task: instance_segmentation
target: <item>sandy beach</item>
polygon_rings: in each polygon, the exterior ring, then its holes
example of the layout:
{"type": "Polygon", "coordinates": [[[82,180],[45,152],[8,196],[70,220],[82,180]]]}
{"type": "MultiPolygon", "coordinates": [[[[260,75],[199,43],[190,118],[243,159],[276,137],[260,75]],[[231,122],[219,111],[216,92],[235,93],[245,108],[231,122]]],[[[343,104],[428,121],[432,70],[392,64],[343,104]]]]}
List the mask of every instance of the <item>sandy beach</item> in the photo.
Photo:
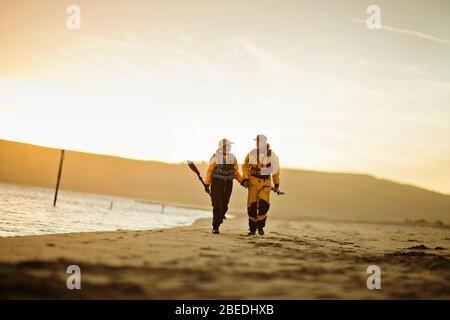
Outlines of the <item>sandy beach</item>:
{"type": "Polygon", "coordinates": [[[228,210],[236,218],[225,220],[219,236],[211,234],[211,220],[198,218],[211,215],[210,200],[201,189],[197,179],[185,164],[171,164],[126,159],[71,151],[67,153],[61,194],[56,207],[51,206],[59,150],[0,140],[0,180],[3,184],[0,224],[5,235],[17,235],[17,237],[0,237],[0,298],[115,299],[322,299],[450,299],[450,228],[448,195],[361,174],[332,173],[283,169],[282,189],[288,193],[282,197],[272,196],[266,236],[247,237],[246,190],[236,184],[228,210]],[[70,275],[65,272],[70,264],[81,267],[81,290],[67,290],[66,282],[70,275]],[[381,290],[369,290],[366,285],[367,267],[377,265],[381,271],[381,290]],[[160,204],[167,204],[163,211],[160,204]]]}
{"type": "Polygon", "coordinates": [[[243,215],[225,221],[221,235],[210,234],[210,220],[200,219],[191,226],[161,230],[81,233],[0,238],[0,298],[34,298],[131,299],[135,298],[154,299],[392,299],[450,299],[450,232],[448,228],[437,228],[400,224],[360,223],[305,219],[296,221],[269,219],[266,236],[249,237],[246,233],[247,221],[243,215]],[[66,267],[74,264],[81,267],[81,290],[68,290],[66,286],[66,267]],[[368,290],[366,286],[367,275],[366,270],[369,265],[378,265],[381,270],[381,290],[368,290]]]}
{"type": "MultiPolygon", "coordinates": [[[[398,306],[402,313],[420,310],[428,317],[437,309],[429,304],[438,299],[447,304],[450,294],[450,0],[410,1],[312,0],[264,1],[149,1],[141,0],[91,1],[19,0],[0,3],[0,300],[115,300],[147,300],[142,315],[156,317],[150,305],[167,312],[159,319],[207,316],[207,312],[183,312],[191,299],[192,310],[203,310],[197,300],[239,301],[220,310],[211,309],[210,316],[277,318],[306,314],[297,300],[321,300],[311,311],[338,311],[322,300],[337,300],[345,315],[381,314],[380,300],[414,300],[398,306]],[[360,312],[345,300],[363,300],[360,312]],[[255,310],[273,302],[271,313],[255,310]],[[293,309],[280,309],[281,300],[288,300],[293,309]],[[417,302],[428,299],[426,307],[417,302]]],[[[64,314],[75,309],[72,302],[62,313],[49,306],[42,313],[64,314]]],[[[12,304],[13,312],[28,310],[12,304]]],[[[124,317],[130,318],[129,307],[125,307],[124,317]]]]}

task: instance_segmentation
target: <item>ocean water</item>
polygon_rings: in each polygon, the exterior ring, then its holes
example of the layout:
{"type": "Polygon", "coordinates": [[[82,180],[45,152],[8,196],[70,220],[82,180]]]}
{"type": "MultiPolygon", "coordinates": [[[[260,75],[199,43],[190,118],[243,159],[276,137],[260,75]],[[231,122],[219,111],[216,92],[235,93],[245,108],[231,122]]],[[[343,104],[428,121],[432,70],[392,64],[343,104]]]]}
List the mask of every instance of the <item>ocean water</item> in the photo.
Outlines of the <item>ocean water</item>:
{"type": "Polygon", "coordinates": [[[0,183],[0,237],[79,232],[127,230],[143,230],[167,228],[192,224],[196,219],[212,217],[209,211],[186,208],[167,206],[136,201],[132,199],[92,194],[84,193],[63,191],[59,191],[57,206],[53,207],[54,190],[45,188],[32,187],[0,183]],[[111,210],[111,201],[113,205],[111,210]]]}

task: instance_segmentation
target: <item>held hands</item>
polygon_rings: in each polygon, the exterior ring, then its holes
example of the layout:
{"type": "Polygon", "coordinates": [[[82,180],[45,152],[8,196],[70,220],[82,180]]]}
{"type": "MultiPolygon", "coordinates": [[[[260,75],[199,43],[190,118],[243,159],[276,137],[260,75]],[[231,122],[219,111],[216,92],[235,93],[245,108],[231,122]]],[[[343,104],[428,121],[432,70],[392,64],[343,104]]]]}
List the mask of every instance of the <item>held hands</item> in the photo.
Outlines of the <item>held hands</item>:
{"type": "Polygon", "coordinates": [[[248,179],[244,179],[241,183],[242,186],[247,189],[249,185],[249,183],[248,179]]]}

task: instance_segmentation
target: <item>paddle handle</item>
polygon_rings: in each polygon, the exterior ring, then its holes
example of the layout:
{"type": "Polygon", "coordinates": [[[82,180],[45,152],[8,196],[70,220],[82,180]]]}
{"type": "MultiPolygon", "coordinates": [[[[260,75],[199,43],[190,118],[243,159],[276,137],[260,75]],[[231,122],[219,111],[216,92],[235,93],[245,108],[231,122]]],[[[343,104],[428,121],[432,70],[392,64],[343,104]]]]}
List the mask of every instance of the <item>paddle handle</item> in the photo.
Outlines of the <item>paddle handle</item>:
{"type": "MultiPolygon", "coordinates": [[[[188,165],[193,172],[195,173],[205,189],[206,189],[207,186],[203,180],[203,178],[201,176],[199,171],[193,162],[189,161],[187,161],[188,165]]],[[[210,192],[207,193],[211,196],[210,192]]]]}

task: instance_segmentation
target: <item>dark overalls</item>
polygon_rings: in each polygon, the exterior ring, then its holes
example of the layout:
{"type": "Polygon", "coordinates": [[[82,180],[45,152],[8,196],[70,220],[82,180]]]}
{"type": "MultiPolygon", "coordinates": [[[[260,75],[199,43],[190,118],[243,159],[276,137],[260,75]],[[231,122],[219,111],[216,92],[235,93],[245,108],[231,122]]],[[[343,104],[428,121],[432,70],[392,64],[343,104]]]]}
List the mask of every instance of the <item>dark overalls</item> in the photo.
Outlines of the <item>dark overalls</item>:
{"type": "Polygon", "coordinates": [[[218,229],[227,211],[230,198],[232,192],[234,176],[234,157],[230,154],[233,161],[231,164],[224,163],[223,160],[218,159],[216,168],[215,168],[211,182],[211,198],[213,209],[213,221],[212,223],[213,229],[218,229]]]}

